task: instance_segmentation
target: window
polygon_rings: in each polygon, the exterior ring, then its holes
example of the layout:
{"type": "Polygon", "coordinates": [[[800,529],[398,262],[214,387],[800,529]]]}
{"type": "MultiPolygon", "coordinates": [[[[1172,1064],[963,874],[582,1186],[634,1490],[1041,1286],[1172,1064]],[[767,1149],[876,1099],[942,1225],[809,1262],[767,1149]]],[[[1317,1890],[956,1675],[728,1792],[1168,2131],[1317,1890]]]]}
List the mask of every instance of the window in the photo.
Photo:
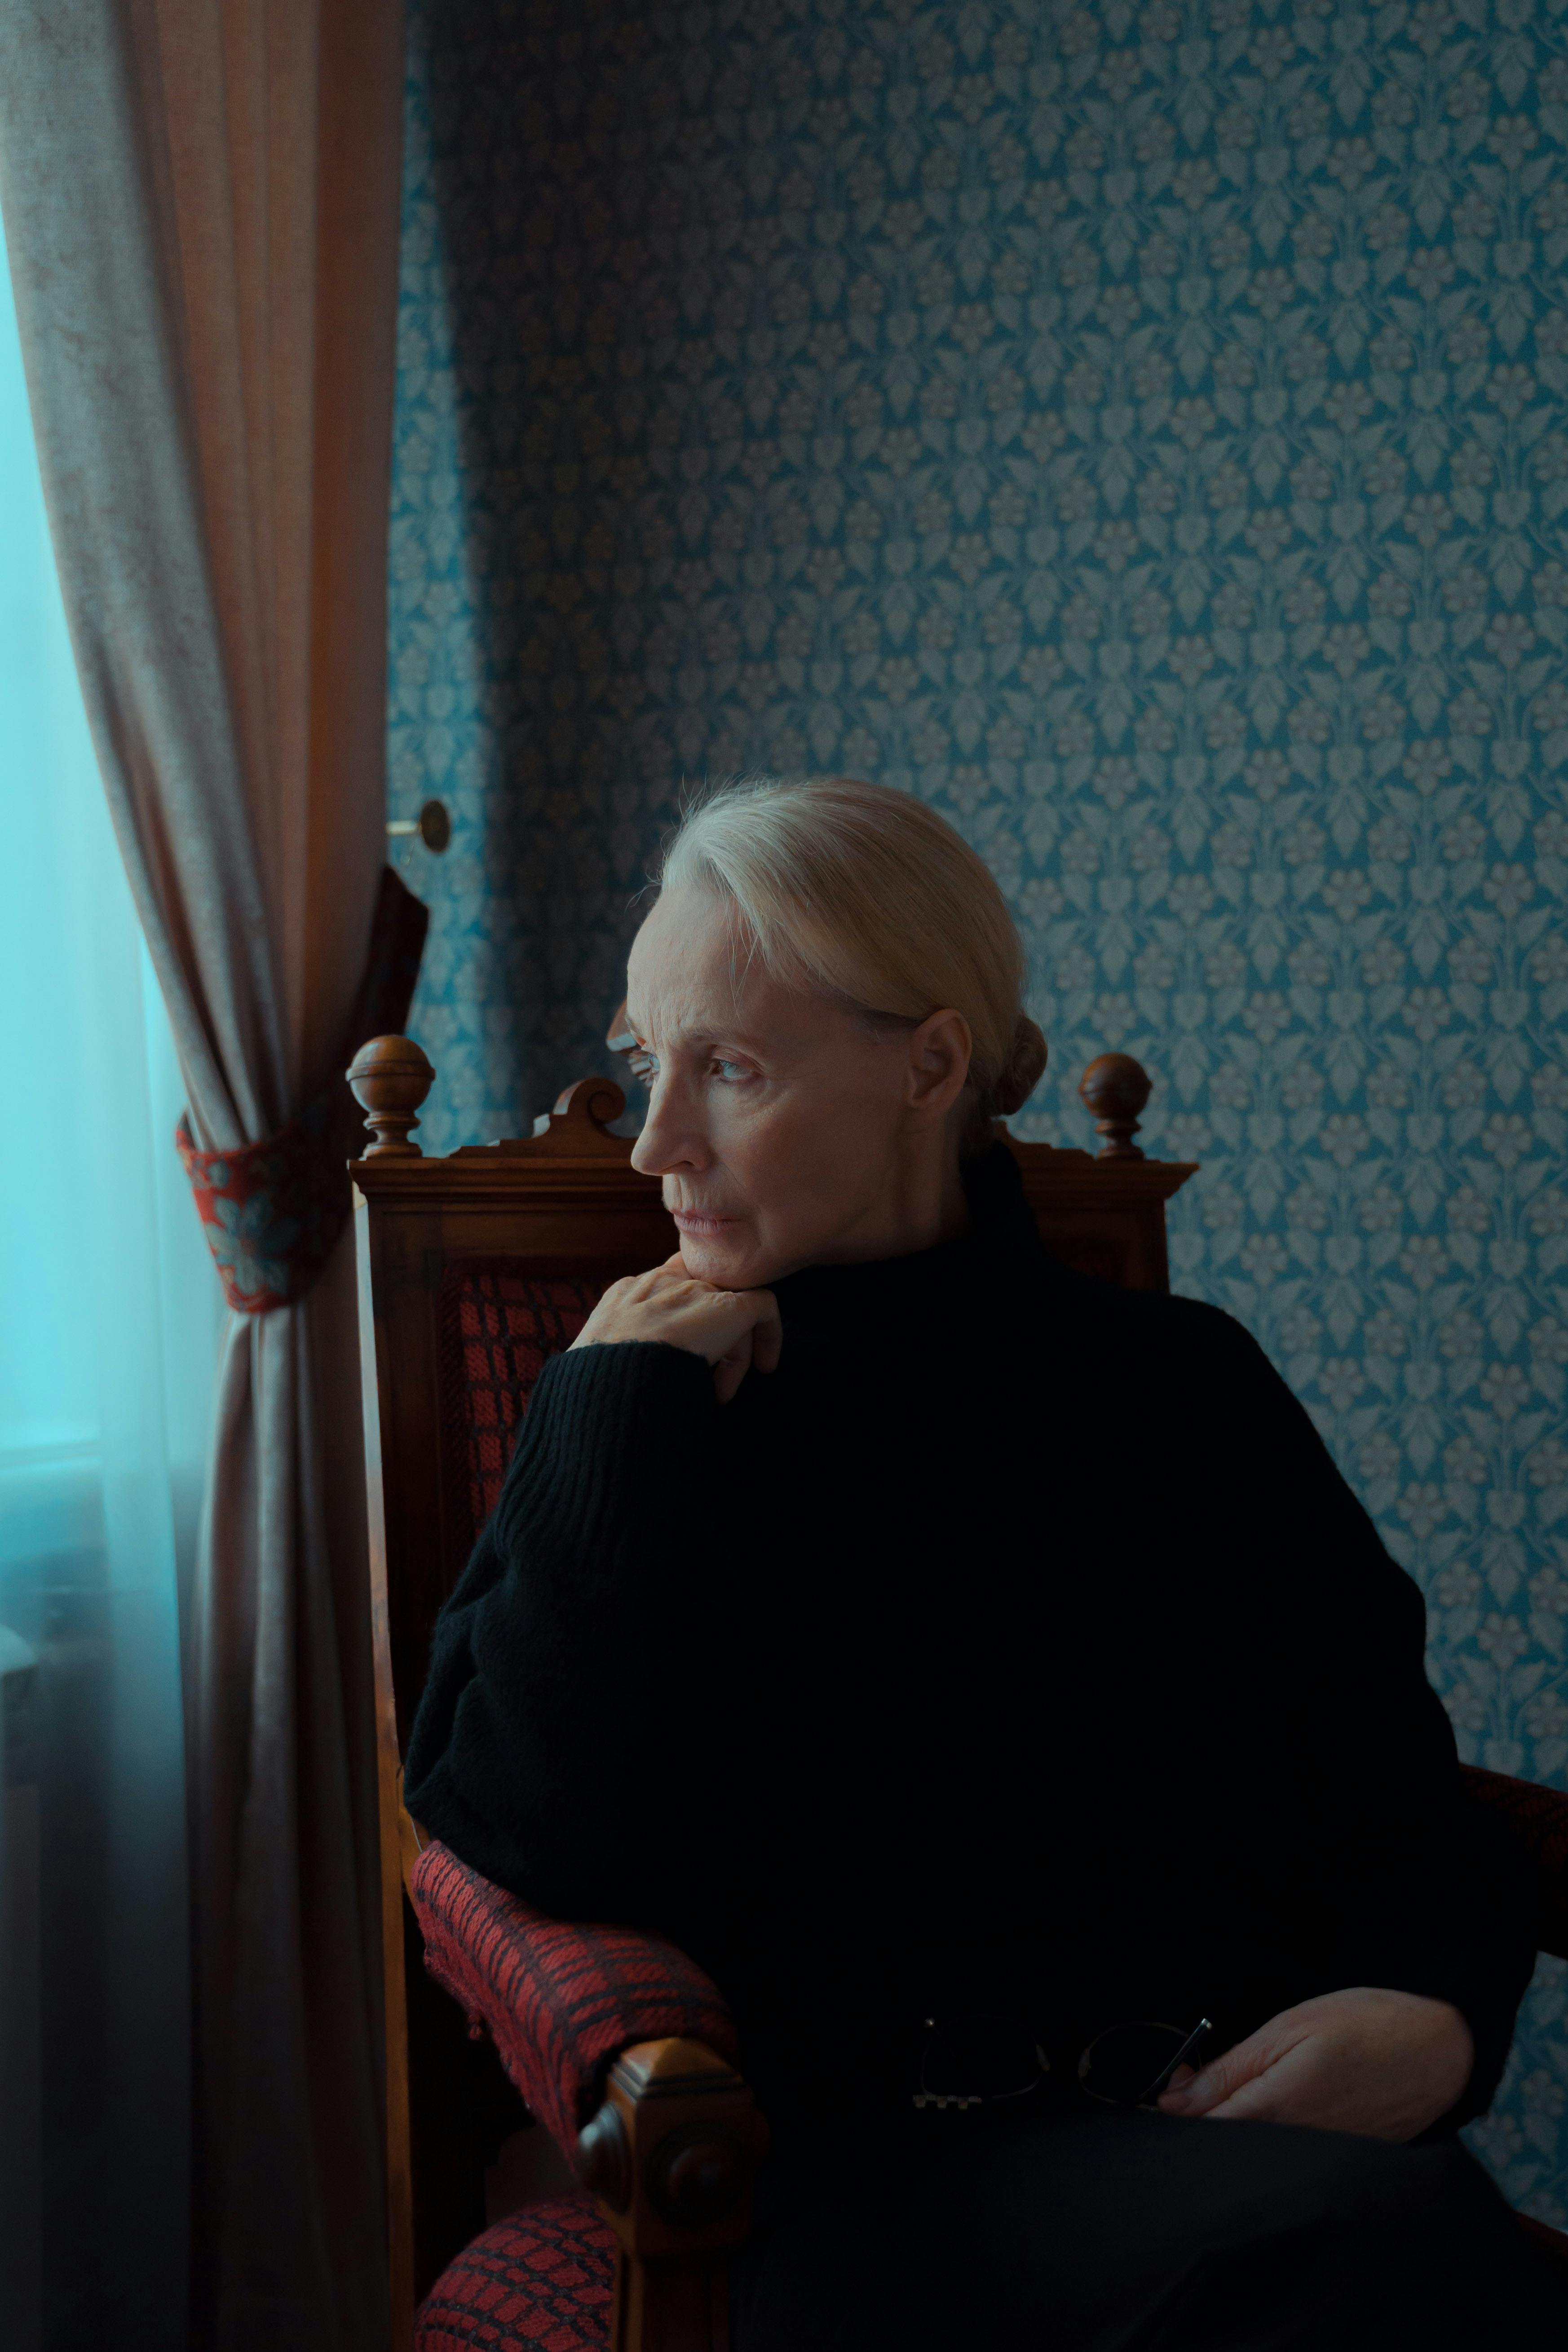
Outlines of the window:
{"type": "Polygon", "coordinates": [[[178,1601],[194,1543],[222,1302],[172,1141],[183,1100],[169,1029],[141,939],[88,735],[52,562],[6,270],[0,260],[0,998],[5,1045],[0,1058],[0,2292],[7,2352],[81,2340],[177,2352],[185,2298],[188,1987],[178,1601]]]}

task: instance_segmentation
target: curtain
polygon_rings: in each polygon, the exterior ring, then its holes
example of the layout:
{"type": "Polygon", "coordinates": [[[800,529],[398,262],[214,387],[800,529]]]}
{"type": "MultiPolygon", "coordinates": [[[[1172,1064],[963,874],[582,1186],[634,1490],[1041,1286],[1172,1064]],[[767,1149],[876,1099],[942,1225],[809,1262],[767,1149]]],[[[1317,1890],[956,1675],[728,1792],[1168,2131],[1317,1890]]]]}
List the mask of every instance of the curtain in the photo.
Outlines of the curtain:
{"type": "MultiPolygon", "coordinates": [[[[384,859],[384,584],[400,144],[401,17],[392,0],[9,0],[0,15],[0,195],[49,522],[81,688],[118,841],[176,1045],[195,1152],[235,1156],[254,1185],[346,1049],[384,859]]],[[[221,1341],[213,1457],[184,1639],[195,2026],[195,2342],[234,2352],[380,2347],[386,2332],[379,2123],[374,1802],[352,1283],[342,1244],[319,1280],[230,1316],[221,1341]]],[[[268,1213],[264,1190],[227,1207],[228,1234],[283,1270],[292,1221],[268,1213]]],[[[230,1171],[207,1157],[205,1217],[230,1171]]]]}
{"type": "Polygon", "coordinates": [[[189,2147],[187,1886],[176,1594],[193,1562],[222,1303],[168,1137],[183,1099],[169,1028],[147,961],[92,755],[50,552],[4,257],[0,252],[0,824],[12,848],[0,921],[0,1003],[7,1008],[7,1097],[16,1114],[0,1165],[0,2299],[6,2352],[111,2344],[121,2352],[181,2352],[184,2335],[189,2147]]]}

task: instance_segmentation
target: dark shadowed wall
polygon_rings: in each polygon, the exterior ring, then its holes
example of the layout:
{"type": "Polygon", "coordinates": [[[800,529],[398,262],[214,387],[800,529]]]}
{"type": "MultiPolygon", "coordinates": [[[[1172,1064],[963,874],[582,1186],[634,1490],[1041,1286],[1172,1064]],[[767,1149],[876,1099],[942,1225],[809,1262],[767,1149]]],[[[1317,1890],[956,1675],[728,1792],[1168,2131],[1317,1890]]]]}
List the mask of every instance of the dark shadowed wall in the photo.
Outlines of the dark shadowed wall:
{"type": "MultiPolygon", "coordinates": [[[[1432,1606],[1432,1665],[1468,1757],[1560,1779],[1568,1761],[1565,1113],[1568,655],[1568,20],[1560,5],[1220,0],[933,5],[861,0],[676,6],[429,0],[415,12],[394,559],[392,759],[399,814],[439,792],[458,820],[446,864],[409,856],[437,918],[416,1024],[442,1074],[429,1132],[437,1148],[507,1130],[595,1065],[649,857],[682,781],[752,766],[873,775],[932,800],[989,858],[1025,929],[1053,1066],[1023,1131],[1087,1140],[1071,1083],[1092,1051],[1126,1046],[1157,1075],[1152,1147],[1205,1163],[1173,1214],[1176,1282],[1240,1314],[1279,1361],[1432,1606]]],[[[1542,1974],[1500,2112],[1475,2135],[1515,2197],[1568,2221],[1563,1970],[1542,1974]]]]}

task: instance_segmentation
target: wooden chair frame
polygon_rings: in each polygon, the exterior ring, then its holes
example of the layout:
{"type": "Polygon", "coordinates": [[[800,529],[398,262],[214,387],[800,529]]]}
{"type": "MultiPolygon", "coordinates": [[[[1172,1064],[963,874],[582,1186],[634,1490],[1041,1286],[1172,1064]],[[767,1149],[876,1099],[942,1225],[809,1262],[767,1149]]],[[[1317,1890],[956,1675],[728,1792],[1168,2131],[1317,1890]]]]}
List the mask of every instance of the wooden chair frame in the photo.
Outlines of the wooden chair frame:
{"type": "MultiPolygon", "coordinates": [[[[468,2042],[460,2013],[426,1978],[405,1885],[422,1843],[402,1803],[402,1760],[437,1614],[463,1566],[471,1531],[466,1496],[454,1493],[441,1443],[440,1284],[445,1270],[466,1261],[602,1284],[663,1261],[679,1244],[657,1181],[631,1169],[629,1142],[607,1130],[626,1107],[621,1087],[604,1078],[572,1087],[530,1136],[426,1160],[407,1138],[435,1074],[416,1045],[384,1038],[363,1049],[349,1075],[377,1139],[351,1168],[354,1189],[379,1769],[393,2352],[411,2352],[416,2306],[446,2263],[484,2226],[482,2167],[523,2113],[488,2046],[468,2042]]],[[[672,2230],[653,2182],[665,2142],[703,2116],[758,2149],[750,2094],[727,2064],[697,2045],[665,2042],[626,2052],[611,2077],[605,2107],[584,2136],[580,2163],[621,2246],[613,2343],[616,2352],[658,2352],[662,2345],[722,2345],[721,2253],[745,2233],[736,2208],[709,2228],[672,2230]],[[604,2153],[618,2131],[626,2171],[604,2153]]],[[[1164,1203],[1194,1170],[1145,1159],[1130,1141],[1149,1081],[1122,1056],[1092,1065],[1083,1090],[1107,1139],[1100,1156],[1005,1139],[1020,1163],[1026,1195],[1049,1244],[1068,1261],[1135,1288],[1167,1287],[1164,1203]]]]}

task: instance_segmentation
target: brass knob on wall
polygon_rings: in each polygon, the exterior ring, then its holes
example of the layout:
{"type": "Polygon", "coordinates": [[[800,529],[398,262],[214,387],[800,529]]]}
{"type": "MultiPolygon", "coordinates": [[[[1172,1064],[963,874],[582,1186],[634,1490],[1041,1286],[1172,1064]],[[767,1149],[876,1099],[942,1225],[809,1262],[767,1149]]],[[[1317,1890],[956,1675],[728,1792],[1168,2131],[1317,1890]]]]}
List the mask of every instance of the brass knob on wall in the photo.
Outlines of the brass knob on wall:
{"type": "Polygon", "coordinates": [[[412,820],[388,820],[385,830],[389,837],[417,835],[427,850],[438,855],[447,851],[451,836],[451,820],[445,804],[437,799],[430,799],[423,804],[416,818],[412,820]]]}

